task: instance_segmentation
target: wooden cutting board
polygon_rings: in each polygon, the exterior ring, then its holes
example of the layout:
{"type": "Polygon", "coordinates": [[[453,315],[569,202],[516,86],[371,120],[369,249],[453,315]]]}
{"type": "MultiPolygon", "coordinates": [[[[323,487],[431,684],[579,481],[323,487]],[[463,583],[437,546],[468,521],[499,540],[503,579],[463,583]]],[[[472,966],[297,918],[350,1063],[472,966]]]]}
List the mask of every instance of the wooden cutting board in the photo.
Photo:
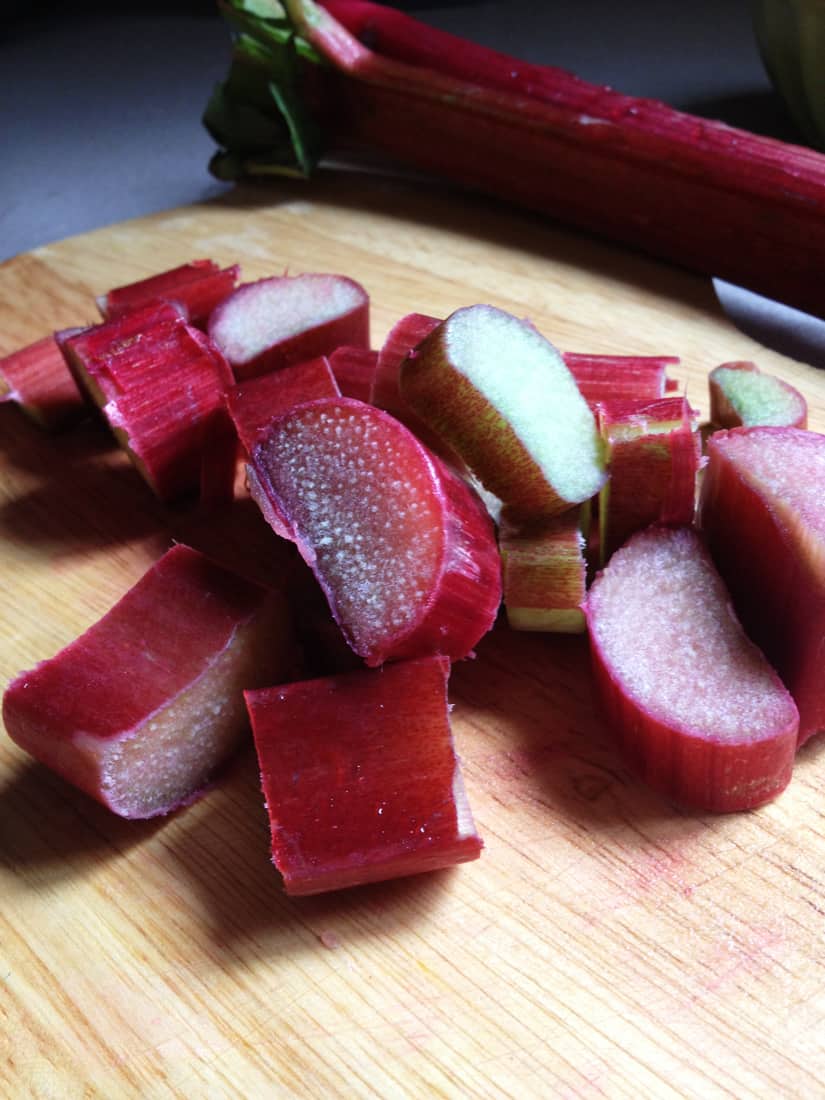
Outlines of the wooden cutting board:
{"type": "MultiPolygon", "coordinates": [[[[452,676],[453,725],[471,803],[487,846],[480,861],[448,872],[312,899],[288,900],[269,861],[268,831],[251,750],[201,803],[160,822],[124,823],[32,762],[4,737],[0,746],[0,976],[3,982],[0,1092],[9,1097],[702,1097],[813,1097],[825,1088],[825,823],[825,738],[805,747],[788,792],[759,812],[719,818],[676,811],[628,773],[593,702],[583,639],[512,634],[499,627],[452,676]]],[[[564,350],[679,354],[691,401],[707,413],[706,372],[720,361],[750,357],[803,389],[811,404],[811,426],[825,431],[825,378],[752,343],[723,318],[708,282],[555,229],[540,220],[464,196],[351,176],[328,176],[313,186],[288,183],[234,192],[225,200],[117,225],[23,255],[0,267],[0,353],[60,327],[95,320],[92,294],[198,256],[242,264],[246,280],[286,271],[344,271],[372,293],[374,345],[404,312],[439,314],[481,300],[529,317],[564,350]]],[[[224,537],[218,520],[162,510],[97,426],[46,438],[13,408],[3,407],[0,513],[2,680],[51,655],[99,617],[177,534],[207,547],[224,537]]],[[[258,521],[248,514],[231,529],[239,547],[258,521]]]]}

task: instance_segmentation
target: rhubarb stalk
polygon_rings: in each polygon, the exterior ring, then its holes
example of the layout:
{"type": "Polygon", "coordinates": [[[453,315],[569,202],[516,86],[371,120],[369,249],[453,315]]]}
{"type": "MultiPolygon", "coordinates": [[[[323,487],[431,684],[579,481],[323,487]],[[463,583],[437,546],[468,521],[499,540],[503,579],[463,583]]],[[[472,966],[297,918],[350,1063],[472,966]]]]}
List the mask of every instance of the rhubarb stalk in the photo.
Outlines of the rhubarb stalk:
{"type": "Polygon", "coordinates": [[[376,49],[369,49],[357,39],[367,5],[329,4],[339,18],[311,0],[288,0],[265,17],[259,13],[270,5],[234,0],[220,4],[228,20],[243,33],[237,40],[231,78],[215,93],[204,120],[224,150],[213,162],[214,171],[225,176],[278,171],[309,173],[323,152],[325,130],[328,149],[383,154],[399,162],[512,201],[702,273],[720,276],[817,314],[825,309],[820,273],[825,243],[825,157],[815,152],[679,112],[663,104],[595,86],[555,68],[530,66],[439,33],[373,4],[368,28],[376,49]]]}

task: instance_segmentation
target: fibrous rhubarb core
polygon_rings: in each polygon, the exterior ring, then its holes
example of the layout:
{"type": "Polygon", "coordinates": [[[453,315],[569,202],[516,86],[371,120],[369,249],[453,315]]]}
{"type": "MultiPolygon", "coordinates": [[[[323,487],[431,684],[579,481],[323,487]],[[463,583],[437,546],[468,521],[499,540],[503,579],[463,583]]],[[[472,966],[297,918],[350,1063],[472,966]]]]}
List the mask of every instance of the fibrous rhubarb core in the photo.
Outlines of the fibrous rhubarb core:
{"type": "Polygon", "coordinates": [[[441,569],[445,545],[442,505],[434,489],[432,468],[422,449],[404,427],[368,406],[326,404],[322,411],[308,406],[278,421],[261,449],[271,482],[294,526],[300,540],[314,550],[318,574],[326,588],[337,619],[352,638],[353,648],[362,655],[384,645],[388,635],[401,635],[419,619],[441,569]]]}
{"type": "Polygon", "coordinates": [[[607,662],[627,693],[654,718],[721,741],[771,736],[787,722],[788,701],[762,654],[747,639],[733,613],[725,587],[691,531],[654,529],[636,536],[626,547],[616,552],[591,593],[591,626],[607,662]]]}

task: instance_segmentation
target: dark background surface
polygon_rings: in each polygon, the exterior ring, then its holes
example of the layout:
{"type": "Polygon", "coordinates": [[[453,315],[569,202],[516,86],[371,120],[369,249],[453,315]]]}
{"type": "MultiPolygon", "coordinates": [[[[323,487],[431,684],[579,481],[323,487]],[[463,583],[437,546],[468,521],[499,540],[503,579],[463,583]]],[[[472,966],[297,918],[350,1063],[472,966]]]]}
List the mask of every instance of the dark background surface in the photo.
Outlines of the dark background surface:
{"type": "MultiPolygon", "coordinates": [[[[0,110],[3,154],[0,175],[0,259],[64,237],[127,218],[208,198],[226,189],[209,176],[206,165],[215,146],[199,120],[213,85],[226,74],[230,37],[211,0],[199,2],[38,4],[7,4],[0,46],[0,110]]],[[[599,0],[578,0],[574,3],[506,2],[403,5],[420,19],[525,59],[563,66],[592,81],[611,85],[628,93],[659,98],[675,106],[766,133],[792,138],[796,135],[770,86],[759,59],[746,0],[638,0],[626,6],[599,0]]]]}

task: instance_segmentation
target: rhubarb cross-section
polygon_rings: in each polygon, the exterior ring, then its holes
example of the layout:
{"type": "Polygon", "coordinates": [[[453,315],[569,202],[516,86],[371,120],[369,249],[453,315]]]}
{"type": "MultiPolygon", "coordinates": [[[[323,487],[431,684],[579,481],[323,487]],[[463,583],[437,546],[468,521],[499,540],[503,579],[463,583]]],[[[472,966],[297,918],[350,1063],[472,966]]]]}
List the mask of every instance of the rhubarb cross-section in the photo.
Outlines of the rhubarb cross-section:
{"type": "Polygon", "coordinates": [[[165,554],[104,617],[57,655],[22,674],[6,689],[2,715],[8,734],[27,752],[124,818],[145,818],[163,814],[193,800],[249,733],[242,691],[291,676],[297,667],[291,625],[284,598],[234,574],[189,547],[178,545],[165,554]]]}
{"type": "Polygon", "coordinates": [[[249,468],[249,488],[278,533],[292,537],[326,593],[333,614],[353,649],[371,666],[387,660],[438,653],[457,659],[468,655],[494,622],[501,595],[500,562],[491,520],[476,493],[399,422],[381,410],[353,399],[327,398],[300,405],[273,422],[266,437],[255,448],[249,468]]]}
{"type": "Polygon", "coordinates": [[[652,527],[633,536],[611,559],[589,590],[586,611],[596,682],[610,726],[631,762],[651,785],[678,803],[708,811],[726,812],[754,808],[776,797],[791,779],[799,718],[795,703],[759,649],[746,636],[733,611],[728,593],[697,533],[691,528],[652,527]]]}

